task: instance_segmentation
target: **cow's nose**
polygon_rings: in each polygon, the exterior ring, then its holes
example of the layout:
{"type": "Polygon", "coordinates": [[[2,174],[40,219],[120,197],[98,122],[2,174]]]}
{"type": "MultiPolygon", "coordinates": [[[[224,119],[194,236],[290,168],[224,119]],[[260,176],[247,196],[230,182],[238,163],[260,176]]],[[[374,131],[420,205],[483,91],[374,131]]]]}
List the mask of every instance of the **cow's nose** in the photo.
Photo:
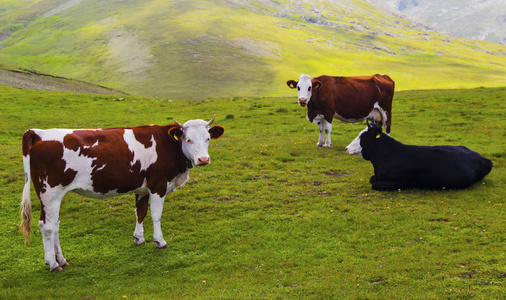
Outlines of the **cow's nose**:
{"type": "Polygon", "coordinates": [[[306,104],[307,102],[307,98],[299,98],[299,102],[302,103],[306,104]]]}
{"type": "Polygon", "coordinates": [[[206,165],[210,163],[210,158],[208,157],[201,157],[203,158],[199,158],[198,161],[198,165],[206,165]]]}
{"type": "Polygon", "coordinates": [[[345,150],[349,155],[348,147],[346,147],[345,150]]]}

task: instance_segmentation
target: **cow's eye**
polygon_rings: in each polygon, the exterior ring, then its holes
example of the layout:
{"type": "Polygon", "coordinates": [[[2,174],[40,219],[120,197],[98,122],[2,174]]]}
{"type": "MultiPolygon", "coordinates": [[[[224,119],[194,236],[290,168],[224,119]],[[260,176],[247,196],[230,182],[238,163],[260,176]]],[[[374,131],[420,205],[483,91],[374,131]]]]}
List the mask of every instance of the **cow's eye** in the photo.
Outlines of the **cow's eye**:
{"type": "Polygon", "coordinates": [[[312,86],[308,87],[308,91],[311,91],[311,87],[312,86]]]}
{"type": "Polygon", "coordinates": [[[193,142],[189,139],[186,141],[190,144],[193,144],[193,142]]]}
{"type": "Polygon", "coordinates": [[[209,142],[210,140],[208,137],[206,141],[209,142]]]}
{"type": "Polygon", "coordinates": [[[300,87],[297,87],[298,91],[300,91],[300,87]]]}

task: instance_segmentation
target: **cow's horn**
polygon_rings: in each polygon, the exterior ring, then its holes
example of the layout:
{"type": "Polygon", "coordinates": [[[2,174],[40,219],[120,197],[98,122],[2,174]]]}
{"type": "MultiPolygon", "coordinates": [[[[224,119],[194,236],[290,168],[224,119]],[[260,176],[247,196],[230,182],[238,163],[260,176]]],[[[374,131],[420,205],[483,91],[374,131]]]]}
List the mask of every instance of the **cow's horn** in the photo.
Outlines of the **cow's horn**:
{"type": "Polygon", "coordinates": [[[179,127],[183,128],[183,124],[182,124],[178,122],[174,119],[174,121],[179,127]]]}
{"type": "Polygon", "coordinates": [[[208,126],[209,126],[214,122],[215,118],[215,114],[214,114],[212,119],[208,122],[208,126]]]}

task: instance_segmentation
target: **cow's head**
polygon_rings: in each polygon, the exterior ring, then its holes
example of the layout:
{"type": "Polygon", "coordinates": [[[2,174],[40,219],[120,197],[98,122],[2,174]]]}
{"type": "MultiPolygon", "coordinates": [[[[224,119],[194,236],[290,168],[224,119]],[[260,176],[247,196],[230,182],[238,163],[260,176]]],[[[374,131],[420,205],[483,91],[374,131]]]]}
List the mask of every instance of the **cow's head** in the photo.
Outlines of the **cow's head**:
{"type": "Polygon", "coordinates": [[[323,84],[319,81],[314,79],[312,80],[310,76],[305,74],[300,74],[299,81],[291,80],[287,81],[287,86],[293,89],[297,88],[298,92],[298,102],[302,107],[306,106],[309,102],[311,98],[313,90],[321,88],[323,84]]]}
{"type": "Polygon", "coordinates": [[[217,125],[210,128],[208,127],[213,123],[215,116],[209,121],[204,121],[199,119],[195,120],[190,120],[183,124],[180,123],[174,120],[177,125],[169,130],[169,135],[180,142],[182,146],[182,150],[185,156],[196,166],[202,166],[210,163],[210,158],[208,152],[208,148],[210,139],[216,139],[222,136],[224,132],[224,127],[217,125]]]}
{"type": "Polygon", "coordinates": [[[375,123],[373,119],[371,124],[367,119],[367,127],[359,133],[359,134],[346,148],[346,152],[351,155],[355,155],[368,159],[370,151],[374,151],[376,145],[382,137],[382,128],[375,123]]]}

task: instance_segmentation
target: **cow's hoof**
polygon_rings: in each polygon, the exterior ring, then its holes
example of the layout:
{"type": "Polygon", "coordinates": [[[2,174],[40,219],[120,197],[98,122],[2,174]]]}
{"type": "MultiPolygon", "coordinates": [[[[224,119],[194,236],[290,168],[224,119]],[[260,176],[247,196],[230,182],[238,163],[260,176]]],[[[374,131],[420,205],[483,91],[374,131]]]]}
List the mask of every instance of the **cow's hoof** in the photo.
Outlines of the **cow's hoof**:
{"type": "Polygon", "coordinates": [[[145,243],[145,242],[144,238],[140,238],[134,237],[134,243],[137,245],[141,245],[145,243]]]}
{"type": "Polygon", "coordinates": [[[323,148],[330,148],[332,146],[330,145],[324,145],[323,148]]]}
{"type": "Polygon", "coordinates": [[[156,247],[160,249],[167,248],[168,246],[168,244],[164,241],[161,242],[155,241],[156,243],[156,247]]]}
{"type": "Polygon", "coordinates": [[[59,263],[60,267],[62,267],[62,268],[70,265],[65,261],[63,263],[59,263]]]}
{"type": "Polygon", "coordinates": [[[323,147],[323,143],[317,143],[316,145],[319,147],[323,147]]]}
{"type": "Polygon", "coordinates": [[[50,267],[50,270],[51,272],[56,271],[62,271],[63,269],[61,266],[57,265],[53,267],[50,267]]]}

